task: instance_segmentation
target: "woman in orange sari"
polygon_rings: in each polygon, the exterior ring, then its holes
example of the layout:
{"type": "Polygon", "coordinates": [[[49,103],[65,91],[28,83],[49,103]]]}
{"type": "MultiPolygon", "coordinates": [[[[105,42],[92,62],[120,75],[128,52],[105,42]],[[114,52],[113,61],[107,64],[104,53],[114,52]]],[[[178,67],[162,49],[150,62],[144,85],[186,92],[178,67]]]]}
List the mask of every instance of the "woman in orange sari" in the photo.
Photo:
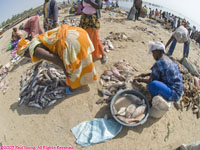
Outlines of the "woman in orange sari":
{"type": "Polygon", "coordinates": [[[102,44],[99,38],[99,31],[100,25],[99,18],[101,17],[100,10],[102,7],[102,0],[83,0],[83,8],[80,23],[80,27],[86,30],[90,37],[94,46],[95,51],[92,54],[93,58],[96,59],[101,58],[102,63],[106,63],[107,59],[107,58],[104,52],[102,44]]]}
{"type": "Polygon", "coordinates": [[[66,83],[71,89],[75,89],[80,87],[80,86],[89,84],[96,80],[97,80],[97,76],[96,72],[91,55],[94,50],[93,45],[86,31],[78,27],[73,27],[65,25],[61,25],[61,26],[54,29],[48,31],[40,35],[37,35],[32,41],[24,40],[26,39],[21,39],[18,44],[18,49],[17,53],[21,56],[30,56],[33,62],[39,61],[41,59],[47,60],[52,62],[62,68],[66,75],[66,83]]]}

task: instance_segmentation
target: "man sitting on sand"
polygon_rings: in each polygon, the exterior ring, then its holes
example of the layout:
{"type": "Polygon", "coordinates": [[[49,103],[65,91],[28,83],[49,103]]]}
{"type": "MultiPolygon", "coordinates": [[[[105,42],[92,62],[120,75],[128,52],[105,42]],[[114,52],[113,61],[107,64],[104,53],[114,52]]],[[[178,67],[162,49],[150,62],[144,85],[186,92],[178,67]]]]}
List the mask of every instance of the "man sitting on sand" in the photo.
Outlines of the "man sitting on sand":
{"type": "Polygon", "coordinates": [[[147,87],[152,97],[159,95],[161,95],[165,100],[175,102],[179,100],[181,96],[183,88],[182,77],[177,65],[167,56],[163,53],[165,53],[165,46],[160,42],[150,42],[149,45],[149,53],[152,53],[155,60],[156,60],[155,64],[151,67],[152,73],[142,74],[138,76],[139,77],[135,79],[135,81],[147,83],[147,87]],[[144,79],[145,76],[151,76],[147,79],[144,79]]]}
{"type": "Polygon", "coordinates": [[[168,41],[165,47],[166,49],[171,42],[171,45],[167,54],[169,56],[171,56],[175,48],[177,42],[180,43],[184,43],[184,46],[183,57],[188,57],[189,53],[190,42],[190,38],[189,38],[190,36],[188,30],[183,26],[181,26],[177,28],[171,37],[168,41]]]}
{"type": "Polygon", "coordinates": [[[24,35],[18,30],[16,29],[18,28],[13,28],[13,30],[11,40],[13,42],[18,40],[24,35]]]}

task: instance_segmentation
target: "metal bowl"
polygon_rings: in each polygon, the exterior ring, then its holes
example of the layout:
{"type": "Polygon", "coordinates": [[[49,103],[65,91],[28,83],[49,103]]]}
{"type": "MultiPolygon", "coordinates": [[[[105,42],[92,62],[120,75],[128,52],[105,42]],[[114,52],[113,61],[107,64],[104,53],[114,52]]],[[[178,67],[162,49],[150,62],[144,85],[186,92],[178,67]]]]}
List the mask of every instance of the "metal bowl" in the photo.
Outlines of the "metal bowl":
{"type": "Polygon", "coordinates": [[[140,125],[145,123],[146,122],[149,115],[150,107],[149,102],[143,94],[135,90],[129,89],[124,89],[126,90],[122,90],[116,93],[116,95],[112,98],[110,106],[111,113],[115,120],[119,123],[125,126],[132,127],[140,125]],[[113,105],[115,104],[116,100],[117,100],[123,95],[125,94],[131,94],[136,96],[142,99],[144,99],[146,106],[147,106],[145,112],[145,116],[140,122],[129,124],[127,124],[118,119],[115,115],[113,109],[113,105]]]}

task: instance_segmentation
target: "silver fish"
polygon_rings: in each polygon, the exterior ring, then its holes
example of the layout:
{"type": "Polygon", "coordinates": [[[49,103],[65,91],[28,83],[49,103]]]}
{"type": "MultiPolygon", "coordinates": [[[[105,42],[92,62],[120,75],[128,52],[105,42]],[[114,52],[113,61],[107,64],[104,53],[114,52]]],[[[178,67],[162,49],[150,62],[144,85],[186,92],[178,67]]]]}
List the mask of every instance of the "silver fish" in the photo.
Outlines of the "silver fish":
{"type": "Polygon", "coordinates": [[[33,107],[40,108],[38,109],[43,109],[43,107],[38,104],[34,102],[30,102],[29,101],[28,106],[33,107]]]}
{"type": "Polygon", "coordinates": [[[52,100],[54,101],[49,102],[47,106],[48,107],[49,107],[56,103],[57,100],[52,100]]]}
{"type": "Polygon", "coordinates": [[[18,106],[21,106],[24,102],[26,98],[26,96],[22,97],[19,97],[19,101],[18,106]]]}
{"type": "Polygon", "coordinates": [[[146,107],[146,105],[142,105],[142,106],[137,107],[133,114],[132,113],[132,118],[136,118],[141,115],[145,113],[146,107]]]}
{"type": "Polygon", "coordinates": [[[126,118],[131,118],[136,109],[136,105],[132,104],[128,106],[126,110],[126,115],[125,113],[126,118]]]}

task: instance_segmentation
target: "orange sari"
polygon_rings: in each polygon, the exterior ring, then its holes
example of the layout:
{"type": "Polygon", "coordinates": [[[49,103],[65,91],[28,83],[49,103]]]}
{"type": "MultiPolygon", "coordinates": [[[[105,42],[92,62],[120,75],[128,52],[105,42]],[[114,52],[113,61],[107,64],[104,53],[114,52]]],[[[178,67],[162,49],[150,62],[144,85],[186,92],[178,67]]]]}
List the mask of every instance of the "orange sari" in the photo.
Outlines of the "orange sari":
{"type": "Polygon", "coordinates": [[[94,46],[95,51],[92,53],[93,58],[101,58],[100,55],[101,57],[104,53],[103,47],[101,42],[99,38],[99,30],[94,28],[88,27],[89,28],[85,29],[89,35],[92,42],[94,46]]]}
{"type": "Polygon", "coordinates": [[[91,55],[94,50],[93,44],[92,43],[86,31],[81,28],[77,27],[73,27],[65,25],[61,25],[60,27],[46,32],[41,35],[38,36],[32,40],[29,47],[29,51],[32,58],[32,61],[38,61],[39,59],[33,56],[34,52],[34,48],[39,44],[41,43],[47,47],[51,52],[58,55],[63,62],[65,66],[66,72],[70,73],[71,77],[70,78],[66,78],[66,83],[73,89],[77,88],[83,85],[85,85],[91,83],[96,80],[97,80],[97,76],[96,72],[91,55]]]}

